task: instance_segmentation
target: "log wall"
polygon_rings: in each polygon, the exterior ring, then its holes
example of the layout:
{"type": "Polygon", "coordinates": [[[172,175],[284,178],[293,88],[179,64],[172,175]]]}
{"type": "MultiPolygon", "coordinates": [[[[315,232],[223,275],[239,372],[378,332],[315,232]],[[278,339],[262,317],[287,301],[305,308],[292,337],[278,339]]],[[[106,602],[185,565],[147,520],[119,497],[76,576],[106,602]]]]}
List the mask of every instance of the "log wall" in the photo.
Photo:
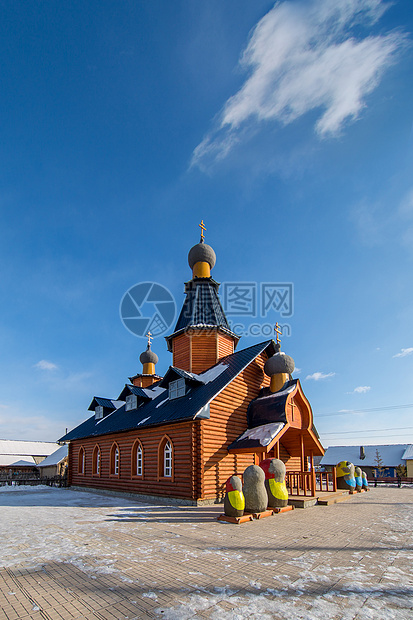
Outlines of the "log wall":
{"type": "Polygon", "coordinates": [[[78,440],[71,442],[69,451],[70,467],[70,479],[69,484],[73,485],[120,491],[187,499],[195,499],[198,492],[199,482],[195,477],[195,468],[191,467],[195,456],[192,452],[196,449],[198,439],[194,435],[196,424],[190,422],[131,431],[78,440]],[[159,457],[163,459],[163,454],[158,455],[159,446],[164,436],[168,436],[172,442],[173,450],[173,478],[160,477],[159,457]],[[137,438],[143,446],[143,477],[132,476],[132,447],[137,438]],[[119,475],[110,474],[110,460],[111,448],[115,442],[118,446],[120,455],[119,462],[119,475]],[[100,474],[93,474],[92,467],[93,450],[97,444],[100,449],[100,474]],[[78,473],[78,458],[79,452],[82,446],[85,452],[85,474],[78,473]]]}
{"type": "Polygon", "coordinates": [[[225,494],[224,487],[227,478],[234,473],[243,473],[246,467],[254,463],[254,454],[228,454],[227,446],[246,430],[247,426],[246,414],[249,402],[258,395],[260,388],[269,385],[270,379],[263,373],[263,366],[267,358],[264,353],[255,360],[210,403],[210,419],[202,421],[203,437],[203,458],[201,464],[203,470],[204,488],[204,498],[210,498],[221,497],[225,494]]]}

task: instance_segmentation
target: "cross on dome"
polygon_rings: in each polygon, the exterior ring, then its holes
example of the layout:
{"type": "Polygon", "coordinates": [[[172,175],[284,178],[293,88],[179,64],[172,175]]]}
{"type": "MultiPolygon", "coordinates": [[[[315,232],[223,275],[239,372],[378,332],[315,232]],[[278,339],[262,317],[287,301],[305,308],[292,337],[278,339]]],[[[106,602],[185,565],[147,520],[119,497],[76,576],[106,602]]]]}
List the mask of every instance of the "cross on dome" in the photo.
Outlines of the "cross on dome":
{"type": "Polygon", "coordinates": [[[276,335],[276,340],[277,344],[280,344],[280,340],[279,336],[282,334],[282,330],[281,330],[279,325],[277,321],[274,328],[274,331],[276,335]]]}
{"type": "Polygon", "coordinates": [[[204,232],[206,229],[205,225],[204,224],[202,219],[201,222],[199,225],[199,226],[201,229],[201,242],[204,242],[204,238],[205,238],[204,232]]]}

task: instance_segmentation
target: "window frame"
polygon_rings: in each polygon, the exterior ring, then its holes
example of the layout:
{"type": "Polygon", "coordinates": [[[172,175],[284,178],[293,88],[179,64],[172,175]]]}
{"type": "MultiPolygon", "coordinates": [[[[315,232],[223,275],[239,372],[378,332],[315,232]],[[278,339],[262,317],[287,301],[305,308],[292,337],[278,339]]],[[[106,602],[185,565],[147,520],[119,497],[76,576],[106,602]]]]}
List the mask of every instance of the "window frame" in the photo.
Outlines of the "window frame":
{"type": "Polygon", "coordinates": [[[104,410],[103,406],[96,406],[95,409],[95,420],[99,420],[103,419],[104,415],[104,410]]]}
{"type": "Polygon", "coordinates": [[[100,445],[96,444],[93,451],[92,462],[92,475],[95,476],[100,477],[101,473],[101,452],[100,445]]]}
{"type": "Polygon", "coordinates": [[[81,445],[78,454],[78,470],[77,474],[85,476],[86,464],[86,459],[85,450],[83,446],[84,445],[81,445]]]}
{"type": "Polygon", "coordinates": [[[131,462],[131,474],[132,478],[143,479],[144,473],[144,451],[142,443],[140,439],[136,439],[132,447],[131,462]],[[138,457],[139,449],[141,456],[141,473],[138,473],[138,457]]]}
{"type": "Polygon", "coordinates": [[[175,472],[175,454],[174,445],[172,439],[166,434],[161,440],[158,446],[158,481],[170,482],[174,482],[175,472]],[[168,468],[171,475],[166,475],[167,455],[166,450],[169,443],[169,457],[170,463],[168,468]]]}
{"type": "Polygon", "coordinates": [[[181,377],[177,379],[170,382],[168,388],[168,394],[170,400],[181,398],[186,395],[186,384],[185,379],[181,377]]]}
{"type": "Polygon", "coordinates": [[[137,409],[138,405],[137,399],[137,395],[132,393],[126,396],[125,407],[125,411],[131,411],[137,409]]]}
{"type": "Polygon", "coordinates": [[[117,442],[114,442],[111,447],[110,456],[110,477],[120,478],[120,458],[121,458],[119,446],[117,442]]]}

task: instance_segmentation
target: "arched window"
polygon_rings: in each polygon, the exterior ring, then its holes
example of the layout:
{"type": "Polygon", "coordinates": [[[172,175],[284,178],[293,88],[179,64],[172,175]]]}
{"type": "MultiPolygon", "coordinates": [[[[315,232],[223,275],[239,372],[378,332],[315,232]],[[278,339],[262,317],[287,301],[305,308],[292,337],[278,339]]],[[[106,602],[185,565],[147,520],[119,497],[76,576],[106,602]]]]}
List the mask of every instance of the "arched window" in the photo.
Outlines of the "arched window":
{"type": "Polygon", "coordinates": [[[119,476],[120,468],[120,451],[118,446],[116,443],[112,445],[111,452],[110,467],[110,471],[111,475],[119,476]]]}
{"type": "Polygon", "coordinates": [[[93,475],[100,475],[101,467],[101,457],[100,446],[96,445],[93,452],[92,469],[93,475]]]}
{"type": "Polygon", "coordinates": [[[164,449],[164,476],[167,477],[172,477],[172,446],[171,444],[168,440],[165,444],[164,449]]]}
{"type": "Polygon", "coordinates": [[[132,451],[132,476],[138,476],[143,477],[143,448],[141,442],[138,440],[136,440],[133,446],[132,451]]]}
{"type": "Polygon", "coordinates": [[[78,473],[81,474],[85,475],[85,452],[83,447],[81,447],[79,451],[78,458],[78,473]]]}
{"type": "Polygon", "coordinates": [[[173,445],[171,440],[169,437],[165,436],[159,445],[158,456],[159,470],[159,478],[167,478],[171,480],[173,479],[173,445]]]}

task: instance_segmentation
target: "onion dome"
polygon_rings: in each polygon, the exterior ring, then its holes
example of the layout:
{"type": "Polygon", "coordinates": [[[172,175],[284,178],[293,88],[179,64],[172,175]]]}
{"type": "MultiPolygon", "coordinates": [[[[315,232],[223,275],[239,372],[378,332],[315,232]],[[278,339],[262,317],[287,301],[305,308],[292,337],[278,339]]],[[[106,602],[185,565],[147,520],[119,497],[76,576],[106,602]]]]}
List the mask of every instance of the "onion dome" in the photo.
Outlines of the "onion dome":
{"type": "Polygon", "coordinates": [[[188,262],[191,269],[193,269],[196,263],[201,262],[205,262],[209,264],[210,268],[213,268],[216,262],[216,256],[214,251],[212,247],[207,244],[203,241],[201,241],[190,249],[188,256],[188,262]]]}
{"type": "Polygon", "coordinates": [[[149,342],[147,348],[140,356],[140,361],[143,365],[146,364],[155,364],[157,363],[159,358],[158,357],[151,349],[149,342]]]}
{"type": "Polygon", "coordinates": [[[291,375],[295,367],[295,363],[293,358],[283,352],[277,352],[270,358],[266,362],[264,367],[264,371],[266,375],[270,377],[274,375],[283,373],[291,375]]]}

